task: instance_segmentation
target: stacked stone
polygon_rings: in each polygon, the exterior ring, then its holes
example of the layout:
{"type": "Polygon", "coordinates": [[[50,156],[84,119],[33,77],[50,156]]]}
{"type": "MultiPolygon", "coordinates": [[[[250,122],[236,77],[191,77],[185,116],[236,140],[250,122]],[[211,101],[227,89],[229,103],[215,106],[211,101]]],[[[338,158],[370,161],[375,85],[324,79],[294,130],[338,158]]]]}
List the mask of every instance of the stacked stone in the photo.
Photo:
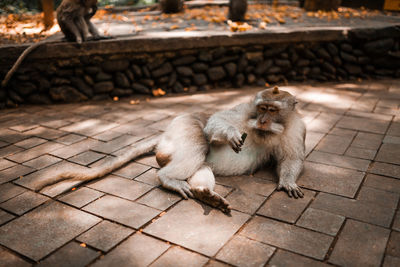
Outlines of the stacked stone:
{"type": "Polygon", "coordinates": [[[105,55],[58,60],[51,65],[38,62],[26,64],[29,68],[21,68],[13,79],[6,94],[2,91],[0,101],[9,105],[21,103],[35,103],[76,102],[91,99],[103,99],[115,96],[125,96],[133,94],[151,94],[153,89],[161,88],[168,93],[194,92],[221,86],[229,86],[240,87],[254,84],[262,86],[267,82],[271,84],[287,81],[307,81],[311,80],[326,81],[343,80],[374,77],[400,77],[400,39],[386,38],[369,41],[363,40],[361,37],[326,43],[303,43],[277,44],[266,46],[234,47],[223,47],[193,51],[169,52],[146,55],[105,55]]]}

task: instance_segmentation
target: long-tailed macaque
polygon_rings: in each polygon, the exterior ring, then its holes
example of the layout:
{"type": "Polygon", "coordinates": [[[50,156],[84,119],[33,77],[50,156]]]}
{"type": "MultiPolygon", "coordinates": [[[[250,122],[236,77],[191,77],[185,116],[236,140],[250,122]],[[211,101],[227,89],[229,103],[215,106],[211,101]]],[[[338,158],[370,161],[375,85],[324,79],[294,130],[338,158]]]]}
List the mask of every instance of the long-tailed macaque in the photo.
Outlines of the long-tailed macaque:
{"type": "MultiPolygon", "coordinates": [[[[93,38],[94,39],[98,39],[107,38],[100,35],[97,29],[90,20],[97,11],[97,0],[63,0],[59,7],[57,9],[57,20],[61,30],[63,33],[67,41],[71,41],[79,43],[79,44],[88,39],[89,31],[93,38]]],[[[10,79],[25,58],[34,50],[41,45],[50,42],[54,42],[52,38],[33,44],[26,49],[23,52],[6,75],[2,82],[2,87],[6,87],[10,79]]]]}
{"type": "Polygon", "coordinates": [[[296,180],[302,171],[305,154],[305,126],[295,108],[296,100],[289,92],[281,91],[276,87],[272,89],[266,89],[256,94],[255,98],[250,102],[241,104],[231,109],[218,112],[210,116],[199,114],[182,115],[175,118],[161,136],[139,144],[124,156],[115,158],[106,165],[91,169],[88,173],[64,173],[42,183],[37,189],[67,179],[85,181],[100,177],[110,172],[142,154],[156,150],[156,159],[161,168],[158,172],[159,179],[163,187],[177,192],[185,198],[192,197],[224,211],[229,211],[230,207],[228,201],[214,191],[215,181],[214,175],[221,176],[228,176],[250,174],[271,160],[276,161],[279,180],[277,190],[285,190],[290,197],[303,197],[302,191],[296,184],[296,180]],[[245,142],[243,136],[244,132],[247,136],[245,142]]]}
{"type": "Polygon", "coordinates": [[[228,19],[229,19],[233,21],[244,21],[245,19],[245,15],[247,11],[247,0],[230,0],[229,2],[229,6],[228,19]]]}

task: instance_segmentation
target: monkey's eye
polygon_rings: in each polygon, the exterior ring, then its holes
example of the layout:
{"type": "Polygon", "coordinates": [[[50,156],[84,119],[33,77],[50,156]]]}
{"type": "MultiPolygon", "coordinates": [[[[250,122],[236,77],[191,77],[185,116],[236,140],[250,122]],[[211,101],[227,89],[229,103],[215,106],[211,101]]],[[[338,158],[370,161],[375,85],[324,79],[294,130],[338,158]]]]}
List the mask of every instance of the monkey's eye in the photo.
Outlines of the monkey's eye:
{"type": "Polygon", "coordinates": [[[279,110],[275,107],[271,106],[268,108],[268,112],[273,113],[277,112],[279,110]]]}
{"type": "Polygon", "coordinates": [[[267,112],[268,110],[267,106],[258,106],[259,113],[260,112],[267,112]]]}

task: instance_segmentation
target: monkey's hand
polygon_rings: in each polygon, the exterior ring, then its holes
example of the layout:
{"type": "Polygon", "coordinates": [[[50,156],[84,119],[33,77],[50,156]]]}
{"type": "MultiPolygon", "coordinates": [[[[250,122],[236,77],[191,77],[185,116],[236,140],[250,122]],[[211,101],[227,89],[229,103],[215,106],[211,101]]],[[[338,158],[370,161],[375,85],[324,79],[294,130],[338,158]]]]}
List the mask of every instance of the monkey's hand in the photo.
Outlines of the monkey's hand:
{"type": "Polygon", "coordinates": [[[231,126],[227,128],[227,135],[226,137],[228,142],[232,148],[236,153],[239,153],[243,144],[242,135],[235,127],[231,126]]]}
{"type": "Polygon", "coordinates": [[[289,197],[300,198],[298,197],[303,198],[304,194],[299,186],[298,187],[296,183],[294,183],[280,182],[277,188],[278,191],[285,190],[289,196],[289,197]]]}
{"type": "Polygon", "coordinates": [[[167,189],[178,192],[184,199],[188,199],[188,196],[192,198],[194,198],[193,194],[192,194],[190,185],[185,181],[178,180],[172,179],[166,179],[162,181],[162,186],[167,189]]]}

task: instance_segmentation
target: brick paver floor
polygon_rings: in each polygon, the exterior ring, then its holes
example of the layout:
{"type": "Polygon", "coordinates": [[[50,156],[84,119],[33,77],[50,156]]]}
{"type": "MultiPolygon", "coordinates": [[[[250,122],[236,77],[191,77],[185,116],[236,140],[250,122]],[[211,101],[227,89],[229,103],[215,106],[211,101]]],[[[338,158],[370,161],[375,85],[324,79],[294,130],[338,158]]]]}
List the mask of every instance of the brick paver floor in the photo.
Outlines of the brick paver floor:
{"type": "Polygon", "coordinates": [[[161,188],[156,176],[157,166],[153,155],[138,159],[105,177],[79,186],[73,181],[66,181],[38,192],[33,191],[37,182],[64,170],[78,170],[100,165],[114,157],[124,153],[142,139],[161,133],[172,118],[179,114],[205,110],[212,111],[227,108],[250,99],[259,88],[217,90],[194,95],[185,95],[141,100],[140,104],[131,104],[132,98],[112,101],[44,106],[28,106],[0,111],[0,266],[28,266],[35,263],[44,266],[232,266],[324,266],[328,265],[351,266],[400,266],[400,205],[400,80],[376,80],[358,82],[301,84],[280,86],[298,96],[300,110],[308,127],[306,142],[307,156],[304,172],[297,183],[304,188],[305,198],[296,200],[289,198],[285,193],[276,191],[276,178],[274,172],[266,168],[251,176],[229,177],[217,177],[216,191],[227,198],[235,209],[228,215],[193,200],[184,200],[178,195],[161,188]]]}

